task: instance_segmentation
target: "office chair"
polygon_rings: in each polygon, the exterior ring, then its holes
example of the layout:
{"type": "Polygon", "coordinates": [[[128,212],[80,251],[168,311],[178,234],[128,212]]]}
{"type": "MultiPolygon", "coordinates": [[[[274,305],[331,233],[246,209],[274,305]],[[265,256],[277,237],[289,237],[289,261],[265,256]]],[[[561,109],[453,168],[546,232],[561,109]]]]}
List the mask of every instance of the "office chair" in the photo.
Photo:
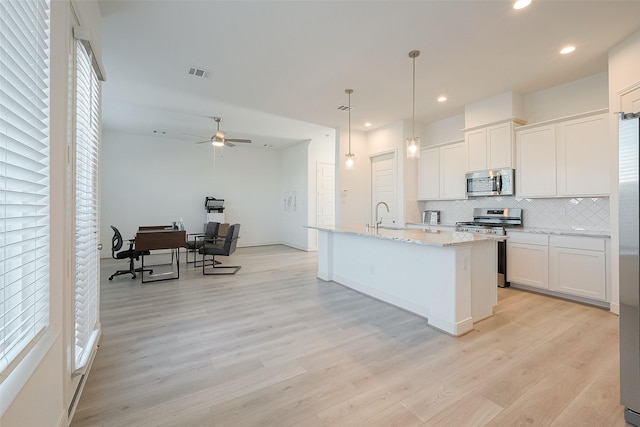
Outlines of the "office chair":
{"type": "Polygon", "coordinates": [[[237,242],[239,235],[240,224],[234,224],[230,225],[225,237],[224,241],[218,240],[209,241],[205,238],[203,246],[199,249],[199,253],[202,254],[202,261],[203,275],[234,275],[242,266],[216,265],[215,255],[229,256],[235,252],[237,242]],[[212,266],[209,270],[213,272],[208,273],[206,267],[205,259],[207,255],[211,255],[212,259],[212,266]],[[216,269],[233,269],[233,271],[224,273],[220,272],[215,272],[216,269]]]}
{"type": "MultiPolygon", "coordinates": [[[[134,259],[138,261],[139,257],[143,252],[137,251],[133,249],[134,242],[133,238],[129,240],[129,248],[121,251],[124,241],[121,234],[117,228],[113,226],[110,227],[114,230],[114,235],[112,238],[112,258],[119,260],[122,259],[129,259],[129,269],[125,270],[118,270],[108,278],[112,281],[114,276],[125,274],[132,274],[132,280],[136,278],[136,272],[142,271],[141,267],[137,269],[134,266],[134,259]]],[[[149,255],[150,251],[145,251],[144,250],[144,255],[149,255]]],[[[153,270],[149,269],[143,269],[152,273],[153,273],[153,270]]]]}
{"type": "Polygon", "coordinates": [[[218,238],[218,231],[221,223],[215,222],[209,222],[206,224],[205,233],[200,233],[188,234],[187,236],[186,249],[187,247],[186,256],[186,263],[193,263],[197,268],[197,257],[196,253],[204,243],[205,240],[212,241],[218,238]],[[189,255],[190,251],[194,256],[193,261],[189,261],[189,255]]]}

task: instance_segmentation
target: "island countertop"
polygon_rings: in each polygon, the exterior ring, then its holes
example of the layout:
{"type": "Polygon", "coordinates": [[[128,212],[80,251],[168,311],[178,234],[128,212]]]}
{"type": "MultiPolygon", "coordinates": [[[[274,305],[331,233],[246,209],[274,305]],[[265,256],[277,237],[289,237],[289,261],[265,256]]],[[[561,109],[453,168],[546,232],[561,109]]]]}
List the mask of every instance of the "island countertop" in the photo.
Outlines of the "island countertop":
{"type": "Polygon", "coordinates": [[[307,226],[307,228],[336,233],[345,233],[384,239],[400,241],[430,246],[451,246],[489,240],[506,240],[507,236],[488,235],[476,233],[463,232],[439,230],[417,229],[406,229],[378,228],[377,230],[372,227],[358,226],[346,226],[320,225],[318,226],[307,226]]]}

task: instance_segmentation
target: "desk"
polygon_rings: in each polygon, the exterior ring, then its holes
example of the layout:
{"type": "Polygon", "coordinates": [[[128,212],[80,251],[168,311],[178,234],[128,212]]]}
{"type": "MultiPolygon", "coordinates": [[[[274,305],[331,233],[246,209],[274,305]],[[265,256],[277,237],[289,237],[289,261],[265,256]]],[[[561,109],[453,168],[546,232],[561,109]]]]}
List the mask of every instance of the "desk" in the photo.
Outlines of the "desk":
{"type": "MultiPolygon", "coordinates": [[[[141,227],[138,231],[135,238],[135,250],[142,252],[142,283],[173,279],[179,278],[179,247],[186,247],[186,231],[182,230],[176,230],[160,228],[141,227]],[[162,249],[177,249],[176,266],[176,275],[174,276],[151,280],[145,280],[144,269],[144,251],[159,250],[162,249]]],[[[163,273],[156,276],[167,274],[170,273],[163,273]]]]}

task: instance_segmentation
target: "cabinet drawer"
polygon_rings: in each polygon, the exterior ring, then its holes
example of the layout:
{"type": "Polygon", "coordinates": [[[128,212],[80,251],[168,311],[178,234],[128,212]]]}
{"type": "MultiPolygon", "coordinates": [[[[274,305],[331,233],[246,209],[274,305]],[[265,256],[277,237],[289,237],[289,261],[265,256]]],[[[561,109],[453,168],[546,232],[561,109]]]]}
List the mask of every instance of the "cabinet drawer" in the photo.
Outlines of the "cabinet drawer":
{"type": "Polygon", "coordinates": [[[515,232],[508,231],[507,234],[508,238],[507,242],[547,246],[549,241],[549,236],[546,234],[531,233],[515,232]]]}
{"type": "Polygon", "coordinates": [[[596,251],[605,252],[605,239],[603,238],[590,237],[572,236],[564,236],[552,235],[550,238],[550,245],[554,247],[577,249],[596,251]]]}

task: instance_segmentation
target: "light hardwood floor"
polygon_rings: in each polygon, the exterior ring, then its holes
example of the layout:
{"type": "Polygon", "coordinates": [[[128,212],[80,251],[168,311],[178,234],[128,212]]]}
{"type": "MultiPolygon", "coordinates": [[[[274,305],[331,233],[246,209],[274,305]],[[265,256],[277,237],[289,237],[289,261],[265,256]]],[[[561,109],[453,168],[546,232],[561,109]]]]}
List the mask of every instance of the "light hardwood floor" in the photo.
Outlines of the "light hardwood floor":
{"type": "Polygon", "coordinates": [[[457,339],[427,326],[424,319],[316,277],[316,255],[281,246],[241,248],[229,259],[221,257],[222,262],[243,265],[235,276],[201,276],[201,268],[183,267],[180,280],[145,284],[122,275],[109,282],[106,278],[123,264],[112,260],[102,260],[101,316],[104,335],[71,426],[381,426],[624,426],[622,407],[619,403],[618,318],[606,310],[513,289],[499,289],[499,302],[494,316],[477,324],[475,330],[457,339]]]}

